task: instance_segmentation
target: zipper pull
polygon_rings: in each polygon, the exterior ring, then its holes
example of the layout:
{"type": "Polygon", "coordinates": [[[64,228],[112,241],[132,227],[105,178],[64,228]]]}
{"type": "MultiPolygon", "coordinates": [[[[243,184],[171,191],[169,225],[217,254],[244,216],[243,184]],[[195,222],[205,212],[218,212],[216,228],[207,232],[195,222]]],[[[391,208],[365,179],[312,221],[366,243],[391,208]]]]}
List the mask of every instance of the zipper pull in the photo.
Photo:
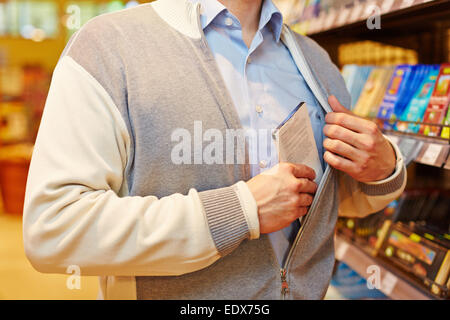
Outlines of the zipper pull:
{"type": "Polygon", "coordinates": [[[288,293],[289,292],[289,288],[288,284],[286,280],[286,271],[285,269],[281,269],[280,273],[281,277],[281,283],[282,281],[281,288],[281,293],[284,295],[288,293]]]}

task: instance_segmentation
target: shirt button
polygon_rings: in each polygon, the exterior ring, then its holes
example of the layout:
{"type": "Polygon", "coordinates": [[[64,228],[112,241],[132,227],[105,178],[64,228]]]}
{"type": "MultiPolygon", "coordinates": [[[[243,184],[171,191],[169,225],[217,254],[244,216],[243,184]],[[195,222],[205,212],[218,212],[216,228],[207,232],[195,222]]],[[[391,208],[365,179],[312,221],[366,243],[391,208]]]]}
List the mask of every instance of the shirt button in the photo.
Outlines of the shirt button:
{"type": "Polygon", "coordinates": [[[258,104],[255,108],[256,112],[260,114],[261,113],[263,112],[263,108],[259,105],[258,104]]]}
{"type": "Polygon", "coordinates": [[[252,63],[252,61],[251,57],[248,57],[247,59],[247,63],[250,64],[252,63]]]}
{"type": "Polygon", "coordinates": [[[225,25],[230,26],[234,25],[233,24],[233,22],[232,18],[228,17],[227,17],[224,22],[225,22],[225,25]]]}
{"type": "Polygon", "coordinates": [[[266,168],[267,166],[267,162],[265,160],[261,160],[259,163],[259,167],[262,169],[266,168]]]}

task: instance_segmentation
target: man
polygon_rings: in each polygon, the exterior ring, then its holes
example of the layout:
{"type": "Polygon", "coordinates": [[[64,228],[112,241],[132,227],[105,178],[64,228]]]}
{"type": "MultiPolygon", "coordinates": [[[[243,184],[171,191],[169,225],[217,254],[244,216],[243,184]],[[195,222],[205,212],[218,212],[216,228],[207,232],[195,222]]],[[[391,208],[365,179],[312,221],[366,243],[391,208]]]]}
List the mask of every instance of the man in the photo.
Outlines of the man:
{"type": "Polygon", "coordinates": [[[56,67],[30,169],[24,215],[24,239],[27,256],[35,268],[41,272],[64,273],[69,265],[79,265],[82,275],[100,275],[102,297],[108,299],[321,299],[326,292],[334,262],[333,236],[337,215],[363,216],[380,209],[401,194],[407,180],[401,155],[395,145],[388,142],[373,123],[353,116],[347,109],[350,99],[341,76],[324,51],[310,39],[293,33],[282,21],[282,16],[270,0],[199,0],[164,0],[96,18],[87,23],[71,40],[56,67]],[[282,163],[278,165],[273,142],[267,145],[271,152],[248,145],[245,164],[234,159],[242,151],[234,145],[233,162],[217,160],[217,150],[211,153],[217,161],[204,160],[207,142],[214,140],[207,133],[213,132],[226,137],[230,130],[273,130],[300,102],[306,102],[324,172],[320,181],[314,181],[317,172],[302,164],[282,163]],[[175,146],[185,138],[195,146],[179,153],[175,146]]]}

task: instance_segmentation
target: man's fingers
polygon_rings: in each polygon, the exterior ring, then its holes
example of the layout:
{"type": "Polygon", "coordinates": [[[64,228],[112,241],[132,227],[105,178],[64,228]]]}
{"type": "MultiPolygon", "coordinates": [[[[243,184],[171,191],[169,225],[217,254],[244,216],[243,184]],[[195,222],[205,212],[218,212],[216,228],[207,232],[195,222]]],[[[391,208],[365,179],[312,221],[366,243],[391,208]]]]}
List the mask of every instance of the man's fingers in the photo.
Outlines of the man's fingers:
{"type": "Polygon", "coordinates": [[[341,126],[353,131],[360,133],[374,134],[378,131],[378,127],[374,122],[364,119],[358,117],[350,114],[332,112],[334,113],[328,113],[325,117],[325,122],[328,124],[333,124],[341,126]]]}
{"type": "Polygon", "coordinates": [[[331,95],[330,97],[329,95],[328,101],[330,106],[334,112],[340,112],[345,113],[352,114],[352,112],[344,107],[338,100],[335,96],[331,95]]]}
{"type": "Polygon", "coordinates": [[[361,134],[357,133],[346,128],[338,125],[328,124],[324,126],[323,132],[326,136],[331,139],[343,141],[344,142],[359,149],[361,149],[365,146],[360,142],[361,134]]]}
{"type": "Polygon", "coordinates": [[[334,167],[334,168],[347,173],[352,176],[352,175],[356,174],[358,169],[355,163],[350,160],[344,158],[334,154],[330,151],[326,151],[324,154],[324,159],[330,166],[334,167]]]}
{"type": "Polygon", "coordinates": [[[318,187],[316,183],[308,179],[304,178],[298,178],[300,179],[296,179],[296,181],[294,184],[294,192],[301,193],[315,194],[317,190],[317,186],[318,187]]]}
{"type": "Polygon", "coordinates": [[[308,208],[304,207],[299,207],[295,212],[295,216],[296,218],[300,218],[306,215],[308,211],[308,208]]]}
{"type": "Polygon", "coordinates": [[[325,149],[332,152],[333,153],[354,161],[358,161],[362,159],[364,157],[364,153],[352,146],[340,140],[330,139],[331,138],[327,138],[323,141],[323,145],[325,149]]]}
{"type": "Polygon", "coordinates": [[[330,96],[328,100],[331,107],[334,112],[328,113],[325,118],[326,123],[331,124],[335,124],[360,133],[375,134],[377,133],[378,129],[377,125],[373,122],[369,120],[361,118],[349,110],[342,106],[335,96],[330,96]]]}
{"type": "Polygon", "coordinates": [[[296,200],[296,206],[299,207],[309,207],[312,203],[314,199],[314,198],[312,195],[304,193],[300,194],[299,194],[296,200]]]}
{"type": "Polygon", "coordinates": [[[314,170],[311,168],[305,165],[301,164],[297,164],[291,163],[291,168],[293,175],[297,178],[304,178],[308,179],[313,180],[316,178],[316,174],[314,170]]]}

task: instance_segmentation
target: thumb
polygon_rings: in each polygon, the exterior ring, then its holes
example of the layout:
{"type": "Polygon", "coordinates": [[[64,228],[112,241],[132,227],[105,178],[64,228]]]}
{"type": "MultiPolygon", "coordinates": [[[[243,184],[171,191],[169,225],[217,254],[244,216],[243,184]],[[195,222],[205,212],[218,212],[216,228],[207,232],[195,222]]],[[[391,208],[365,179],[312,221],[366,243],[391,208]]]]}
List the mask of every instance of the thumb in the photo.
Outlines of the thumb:
{"type": "Polygon", "coordinates": [[[352,114],[352,112],[344,107],[338,100],[334,95],[330,95],[332,96],[329,96],[328,101],[330,105],[330,106],[334,112],[338,112],[343,113],[352,114]]]}

